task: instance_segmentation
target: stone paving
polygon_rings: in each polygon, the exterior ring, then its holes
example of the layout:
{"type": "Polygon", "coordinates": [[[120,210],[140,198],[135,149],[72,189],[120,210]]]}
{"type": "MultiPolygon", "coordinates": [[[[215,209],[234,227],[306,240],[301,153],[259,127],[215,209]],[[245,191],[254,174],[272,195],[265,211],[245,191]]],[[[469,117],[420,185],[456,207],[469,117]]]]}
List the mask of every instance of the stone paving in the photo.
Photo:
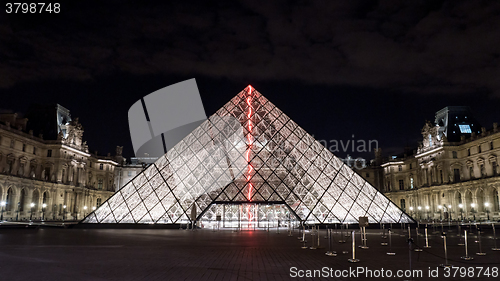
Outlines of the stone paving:
{"type": "MultiPolygon", "coordinates": [[[[291,268],[296,266],[297,270],[321,270],[326,267],[336,270],[356,271],[358,267],[378,272],[390,270],[395,274],[397,270],[410,270],[407,234],[398,228],[391,237],[394,256],[387,256],[388,246],[381,246],[381,242],[389,242],[382,238],[380,229],[367,229],[367,249],[356,248],[356,257],[361,260],[357,263],[348,263],[351,253],[351,237],[341,237],[347,240],[345,244],[337,243],[341,236],[338,230],[334,232],[333,248],[339,255],[335,257],[325,256],[326,249],[302,249],[297,229],[291,238],[283,227],[278,235],[277,230],[244,230],[236,232],[226,229],[216,232],[206,229],[196,231],[172,229],[92,229],[28,228],[0,229],[0,280],[184,280],[368,280],[365,274],[327,278],[293,278],[291,268]],[[343,255],[342,251],[350,252],[343,255]]],[[[478,247],[476,232],[469,237],[469,255],[475,257],[471,262],[459,259],[464,255],[464,247],[456,245],[460,242],[455,229],[447,235],[449,264],[462,267],[480,267],[489,268],[490,278],[478,273],[479,269],[474,268],[474,277],[460,277],[460,271],[453,277],[445,278],[443,268],[438,269],[439,277],[429,278],[429,268],[434,270],[444,262],[443,240],[439,233],[433,233],[434,229],[429,229],[429,243],[432,247],[419,253],[411,251],[412,269],[422,270],[423,277],[413,278],[413,280],[499,280],[490,274],[500,266],[500,251],[491,251],[494,242],[490,228],[482,238],[482,248],[487,256],[477,256],[478,247]]],[[[326,231],[320,230],[320,245],[328,247],[328,240],[324,238],[326,231]]],[[[412,280],[408,278],[379,278],[379,280],[412,280]]],[[[307,232],[307,245],[311,246],[312,236],[307,232]]],[[[359,230],[356,230],[356,243],[360,243],[359,230]]],[[[418,244],[424,245],[424,238],[419,235],[418,244]]],[[[414,228],[411,235],[415,238],[414,228]]]]}

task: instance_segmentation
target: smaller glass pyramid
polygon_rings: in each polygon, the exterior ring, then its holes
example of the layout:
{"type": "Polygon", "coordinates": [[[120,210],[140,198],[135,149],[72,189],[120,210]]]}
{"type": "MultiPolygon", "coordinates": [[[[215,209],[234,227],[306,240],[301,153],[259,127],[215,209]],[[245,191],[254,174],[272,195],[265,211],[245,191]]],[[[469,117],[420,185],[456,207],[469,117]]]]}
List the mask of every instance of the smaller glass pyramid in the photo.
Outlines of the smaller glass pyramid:
{"type": "Polygon", "coordinates": [[[252,87],[248,86],[175,146],[133,179],[84,219],[82,223],[149,223],[164,224],[189,222],[193,203],[198,211],[197,220],[212,219],[216,216],[214,204],[284,204],[297,219],[311,223],[357,223],[360,216],[367,216],[370,222],[385,223],[414,222],[414,220],[306,132],[252,87]]]}

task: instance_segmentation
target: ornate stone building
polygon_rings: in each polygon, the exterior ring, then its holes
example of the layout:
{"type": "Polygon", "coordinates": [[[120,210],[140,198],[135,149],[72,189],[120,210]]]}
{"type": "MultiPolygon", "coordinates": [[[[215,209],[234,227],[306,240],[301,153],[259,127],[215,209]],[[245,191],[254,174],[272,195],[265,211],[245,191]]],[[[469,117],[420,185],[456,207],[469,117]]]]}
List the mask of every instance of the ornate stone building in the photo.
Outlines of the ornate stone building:
{"type": "Polygon", "coordinates": [[[426,122],[422,130],[423,139],[417,150],[410,155],[406,154],[398,157],[394,156],[380,165],[384,184],[379,188],[394,202],[416,219],[474,219],[479,220],[500,219],[499,209],[500,173],[497,156],[500,155],[500,132],[496,122],[491,130],[481,127],[474,118],[468,107],[446,107],[436,113],[435,123],[426,122]]]}
{"type": "Polygon", "coordinates": [[[124,160],[121,156],[121,149],[117,149],[118,155],[103,157],[90,153],[87,144],[82,139],[84,130],[77,117],[72,119],[68,109],[56,104],[49,106],[38,106],[31,108],[25,118],[19,118],[17,113],[0,114],[0,201],[3,220],[53,219],[58,220],[80,219],[111,196],[117,188],[115,177],[115,170],[120,167],[124,160]]]}

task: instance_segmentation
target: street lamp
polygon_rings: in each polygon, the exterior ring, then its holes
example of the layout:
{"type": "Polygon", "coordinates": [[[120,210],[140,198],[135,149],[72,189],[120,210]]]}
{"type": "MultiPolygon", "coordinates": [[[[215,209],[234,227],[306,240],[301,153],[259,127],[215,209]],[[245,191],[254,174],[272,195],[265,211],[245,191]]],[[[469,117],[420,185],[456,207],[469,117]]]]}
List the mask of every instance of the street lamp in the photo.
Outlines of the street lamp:
{"type": "Polygon", "coordinates": [[[470,207],[471,205],[471,211],[473,215],[473,220],[475,221],[476,220],[474,206],[475,208],[475,203],[471,203],[470,207]]]}
{"type": "Polygon", "coordinates": [[[490,220],[489,213],[489,207],[488,209],[489,205],[489,202],[485,202],[484,205],[486,209],[487,217],[488,222],[490,220]]]}
{"type": "Polygon", "coordinates": [[[460,209],[461,219],[463,222],[463,204],[459,203],[461,204],[458,205],[460,209]]]}
{"type": "Polygon", "coordinates": [[[94,210],[96,210],[96,207],[94,206],[91,208],[94,210]]]}
{"type": "Polygon", "coordinates": [[[428,205],[426,206],[425,206],[427,214],[427,219],[429,222],[429,211],[430,207],[428,205]]]}
{"type": "Polygon", "coordinates": [[[64,222],[66,215],[66,207],[68,206],[64,205],[63,206],[63,222],[64,222]]]}
{"type": "Polygon", "coordinates": [[[442,205],[438,205],[438,207],[440,215],[440,219],[442,222],[442,207],[443,209],[442,205]]]}
{"type": "Polygon", "coordinates": [[[32,221],[33,208],[35,205],[35,203],[32,203],[30,204],[31,208],[30,217],[30,221],[32,221]]]}
{"type": "Polygon", "coordinates": [[[83,210],[84,208],[84,218],[86,215],[87,206],[84,206],[83,210]]]}
{"type": "Polygon", "coordinates": [[[4,209],[6,205],[6,203],[7,202],[3,201],[0,203],[2,208],[1,211],[0,221],[3,221],[3,215],[4,209]]]}
{"type": "Polygon", "coordinates": [[[47,204],[43,203],[42,208],[42,221],[44,221],[45,211],[45,207],[46,209],[47,204]]]}
{"type": "Polygon", "coordinates": [[[422,207],[420,206],[417,207],[419,215],[419,219],[421,220],[421,211],[422,207]]]}

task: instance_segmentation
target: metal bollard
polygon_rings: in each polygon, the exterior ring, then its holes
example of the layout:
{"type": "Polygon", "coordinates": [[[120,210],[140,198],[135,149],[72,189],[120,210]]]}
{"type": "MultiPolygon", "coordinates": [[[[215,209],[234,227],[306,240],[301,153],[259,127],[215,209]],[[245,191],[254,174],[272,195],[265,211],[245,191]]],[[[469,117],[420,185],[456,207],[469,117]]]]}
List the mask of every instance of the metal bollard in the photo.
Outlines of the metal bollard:
{"type": "Polygon", "coordinates": [[[479,248],[479,252],[476,253],[476,255],[483,256],[487,255],[485,254],[487,253],[482,252],[481,236],[481,230],[479,227],[477,234],[478,232],[478,240],[479,248]]]}
{"type": "Polygon", "coordinates": [[[388,230],[389,238],[389,252],[387,252],[387,255],[393,256],[397,254],[396,253],[392,251],[392,233],[391,229],[388,230]]]}
{"type": "Polygon", "coordinates": [[[464,243],[465,247],[465,256],[462,256],[461,259],[466,260],[473,260],[473,257],[468,256],[468,247],[467,230],[464,230],[465,244],[464,243]]]}
{"type": "Polygon", "coordinates": [[[432,247],[428,245],[428,230],[426,225],[425,230],[425,244],[424,248],[430,248],[432,247]]]}
{"type": "Polygon", "coordinates": [[[496,233],[495,229],[495,225],[496,224],[492,223],[493,233],[494,244],[494,248],[491,249],[494,251],[498,251],[500,250],[497,246],[496,233]]]}
{"type": "Polygon", "coordinates": [[[448,263],[447,248],[446,237],[446,233],[444,232],[442,232],[442,236],[444,243],[445,262],[446,263],[439,265],[442,267],[449,268],[453,266],[449,264],[448,263]]]}
{"type": "Polygon", "coordinates": [[[351,237],[352,239],[352,258],[347,260],[352,263],[356,263],[360,261],[359,259],[356,259],[355,254],[355,231],[352,231],[351,237]]]}

